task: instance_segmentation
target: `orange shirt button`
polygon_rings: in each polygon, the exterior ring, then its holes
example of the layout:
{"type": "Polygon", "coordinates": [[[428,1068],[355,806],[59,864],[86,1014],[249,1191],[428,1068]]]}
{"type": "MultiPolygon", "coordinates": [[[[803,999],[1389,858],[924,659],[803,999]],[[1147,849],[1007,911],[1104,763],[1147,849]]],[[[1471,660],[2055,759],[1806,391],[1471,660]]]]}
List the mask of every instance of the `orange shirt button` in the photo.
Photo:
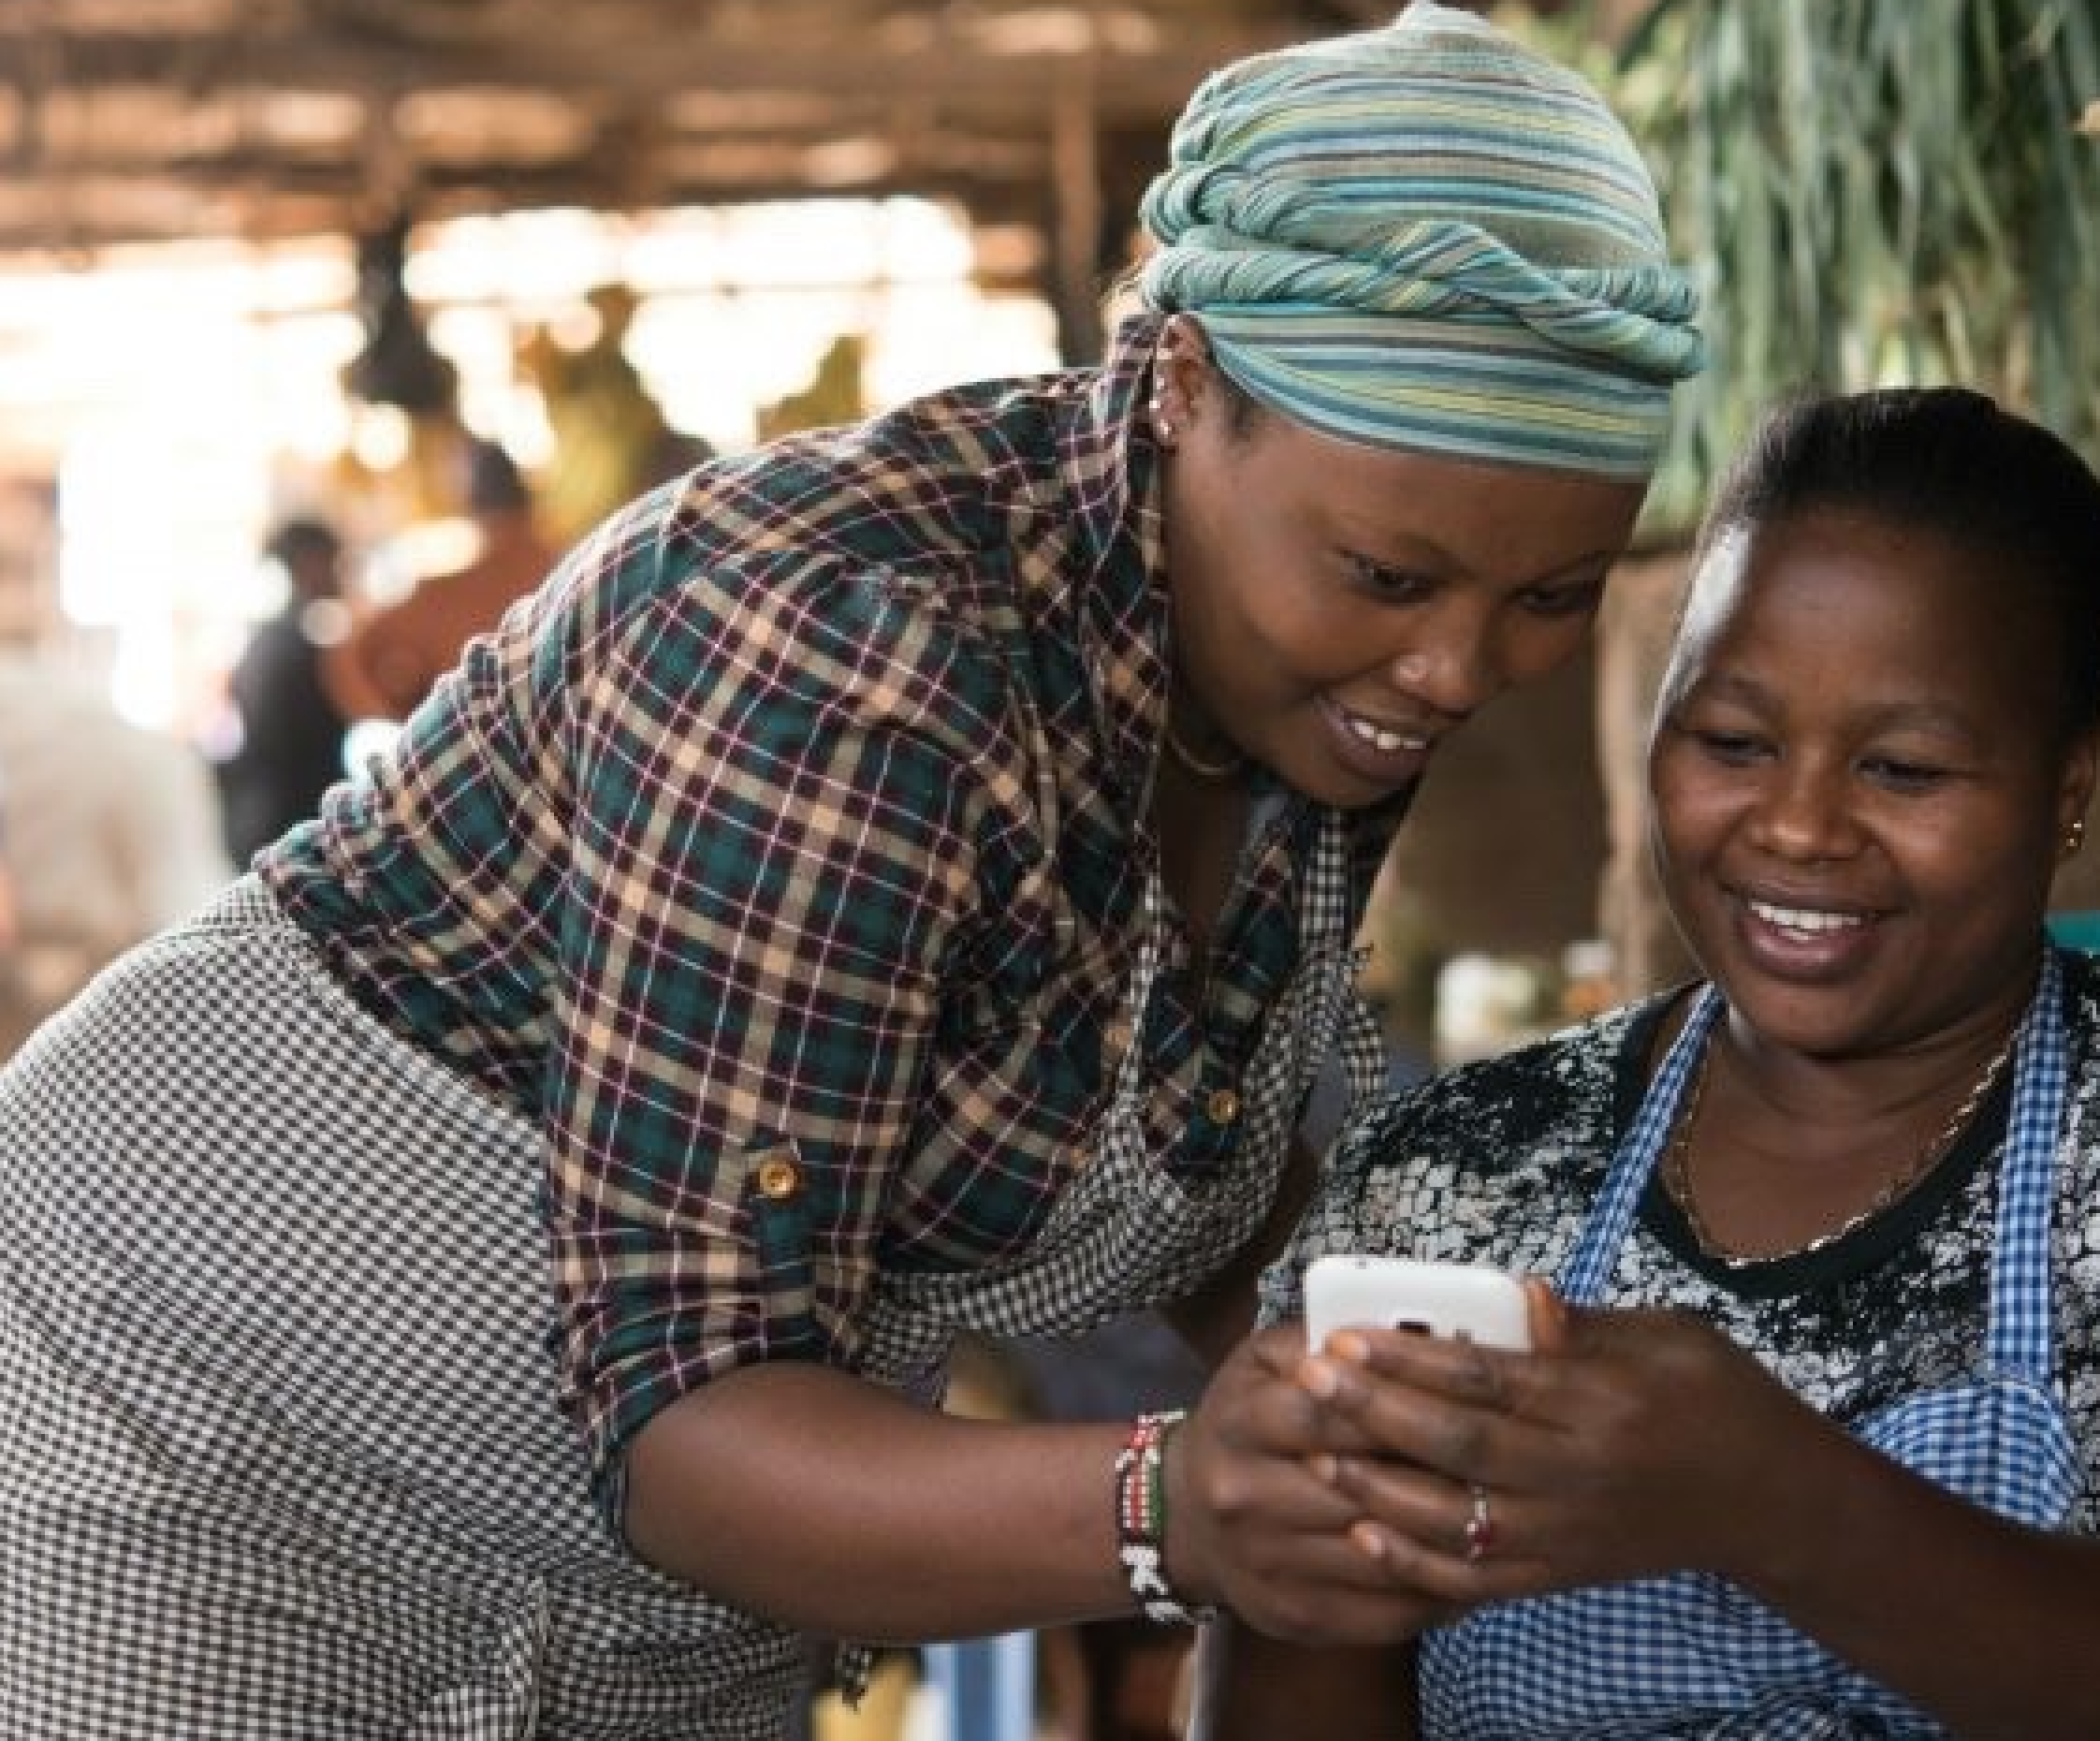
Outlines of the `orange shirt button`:
{"type": "Polygon", "coordinates": [[[1232,1089],[1220,1088],[1210,1091],[1204,1108],[1210,1121],[1221,1127],[1229,1127],[1236,1121],[1240,1111],[1240,1098],[1232,1089]]]}
{"type": "Polygon", "coordinates": [[[756,1178],[759,1191],[766,1198],[778,1201],[793,1196],[800,1187],[799,1167],[787,1150],[775,1150],[759,1163],[756,1178]]]}

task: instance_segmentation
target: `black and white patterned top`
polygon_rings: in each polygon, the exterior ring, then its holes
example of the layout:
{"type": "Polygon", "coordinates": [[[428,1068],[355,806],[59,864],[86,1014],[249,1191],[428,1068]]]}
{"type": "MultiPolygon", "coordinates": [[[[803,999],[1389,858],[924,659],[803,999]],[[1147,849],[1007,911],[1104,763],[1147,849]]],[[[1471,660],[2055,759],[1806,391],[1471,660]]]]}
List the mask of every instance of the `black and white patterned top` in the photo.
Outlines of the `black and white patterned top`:
{"type": "MultiPolygon", "coordinates": [[[[1676,994],[1667,994],[1387,1098],[1352,1121],[1330,1156],[1321,1185],[1291,1246],[1262,1280],[1263,1320],[1298,1317],[1303,1266],[1325,1251],[1362,1251],[1480,1263],[1553,1277],[1573,1251],[1645,1085],[1655,1034],[1676,994]]],[[[1903,1397],[1972,1375],[1982,1361],[2000,1159],[2010,1085],[2000,1084],[1952,1153],[1917,1189],[1856,1231],[1815,1251],[1737,1266],[1704,1257],[1661,1183],[1652,1178],[1617,1270],[1609,1304],[1687,1309],[1714,1324],[1807,1402],[1848,1425],[1903,1397]]],[[[2081,955],[2065,958],[2065,1009],[2071,1078],[2064,1129],[2059,1142],[2053,1227],[2057,1369],[2082,1456],[2087,1485],[2071,1519],[2079,1533],[2100,1533],[2100,1159],[2091,1136],[2100,1101],[2100,962],[2081,955]]]]}

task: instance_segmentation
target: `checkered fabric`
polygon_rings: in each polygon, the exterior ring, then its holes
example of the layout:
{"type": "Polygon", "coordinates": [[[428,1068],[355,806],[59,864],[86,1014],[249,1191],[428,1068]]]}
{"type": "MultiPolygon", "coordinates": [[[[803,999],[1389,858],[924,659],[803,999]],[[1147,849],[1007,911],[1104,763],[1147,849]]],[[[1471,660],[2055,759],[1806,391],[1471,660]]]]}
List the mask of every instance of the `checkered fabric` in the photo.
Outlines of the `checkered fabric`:
{"type": "MultiPolygon", "coordinates": [[[[1065,1191],[1040,1238],[1011,1261],[962,1275],[895,1273],[884,1279],[869,1322],[870,1368],[907,1386],[933,1372],[955,1326],[1019,1336],[1078,1333],[1150,1304],[1188,1294],[1257,1230],[1272,1204],[1300,1110],[1329,1057],[1341,1058],[1349,1105],[1364,1104],[1385,1078],[1385,1049],[1377,1023],[1353,988],[1361,958],[1351,941],[1347,833],[1337,818],[1324,832],[1308,868],[1304,910],[1308,949],[1274,1011],[1238,1090],[1239,1167],[1198,1189],[1159,1165],[1147,1137],[1156,1087],[1145,1080],[1139,1048],[1130,1048],[1101,1118],[1092,1156],[1065,1191]]],[[[1164,899],[1156,874],[1146,884],[1147,926],[1134,988],[1142,1027],[1164,988],[1164,899]]]]}
{"type": "MultiPolygon", "coordinates": [[[[1501,1604],[1425,1637],[1421,1672],[1424,1733],[1441,1741],[1508,1741],[1509,1736],[1682,1734],[1772,1741],[1851,1741],[1863,1735],[1929,1741],[1947,1733],[1910,1704],[1855,1673],[1735,1585],[1705,1573],[1684,1573],[1501,1604]]],[[[2001,1180],[1986,1368],[1974,1379],[1901,1399],[1854,1424],[1860,1439],[1970,1500],[2037,1528],[2061,1527],[2083,1490],[2083,1471],[2071,1424],[2051,1374],[2049,1224],[2058,1136],[2064,1123],[2066,1071],[2060,963],[2048,956],[2020,1037],[2001,1180]]],[[[1568,1298],[1585,1303],[1606,1299],[1646,1183],[1670,1129],[1692,1066],[1724,1007],[1711,988],[1698,1001],[1627,1135],[1582,1242],[1557,1280],[1568,1298]]]]}
{"type": "Polygon", "coordinates": [[[2049,1388],[2052,1344],[2049,1230],[2053,1169],[2049,1161],[2064,1121],[2068,1066],[2062,1009],[2063,965],[2053,949],[2046,958],[2034,1008],[2023,1027],[2015,1061],[2015,1088],[2006,1137],[2007,1153],[2021,1163],[2008,1163],[2003,1186],[2000,1236],[1993,1260],[1993,1304],[1989,1347],[1990,1366],[2049,1388]]]}
{"type": "MultiPolygon", "coordinates": [[[[1065,1190],[1040,1237],[1013,1259],[976,1271],[943,1275],[893,1271],[883,1277],[867,1317],[867,1370],[913,1395],[937,1392],[948,1349],[958,1328],[1016,1336],[1079,1334],[1144,1306],[1188,1294],[1257,1230],[1273,1203],[1300,1109],[1327,1061],[1339,1058],[1349,1106],[1363,1105],[1385,1078],[1382,1033],[1354,988],[1361,957],[1351,942],[1348,833],[1335,817],[1312,856],[1305,890],[1307,951],[1271,1017],[1240,1089],[1235,1168],[1198,1189],[1159,1164],[1149,1134],[1159,1089],[1146,1080],[1140,1047],[1130,1046],[1097,1125],[1093,1150],[1065,1190]]],[[[1132,992],[1140,1031],[1158,1019],[1168,981],[1163,893],[1157,872],[1146,879],[1145,936],[1132,992]]],[[[868,1653],[856,1646],[840,1656],[841,1678],[857,1685],[870,1664],[868,1653]]]]}
{"type": "Polygon", "coordinates": [[[544,1148],[535,1131],[388,1033],[347,1001],[252,881],[198,919],[120,964],[33,1041],[0,1081],[0,1734],[11,1741],[594,1741],[648,1736],[778,1741],[807,1667],[801,1641],[677,1587],[627,1555],[590,1503],[585,1452],[556,1407],[546,1251],[534,1207],[544,1148]]]}
{"type": "MultiPolygon", "coordinates": [[[[557,1407],[546,1249],[535,1207],[545,1148],[532,1127],[357,1009],[252,878],[193,924],[125,959],[29,1046],[0,1086],[0,1734],[11,1741],[519,1741],[526,1737],[778,1741],[807,1673],[805,1641],[664,1579],[625,1553],[590,1501],[587,1455],[557,1407]]],[[[955,1326],[1072,1331],[1188,1286],[1254,1225],[1271,1197],[1294,1117],[1331,1042],[1340,1046],[1358,1096],[1382,1074],[1376,1028],[1351,987],[1346,831],[1338,818],[1314,856],[1306,959],[1281,998],[1245,1080],[1241,1162],[1206,1192],[1186,1192],[1147,1151],[1145,1073],[1128,1065],[1095,1156],[1040,1242],[1006,1266],[936,1284],[900,1280],[870,1309],[869,1370],[930,1396],[955,1326]]],[[[1162,977],[1162,935],[1149,927],[1138,1005],[1149,1014],[1162,977]]]]}

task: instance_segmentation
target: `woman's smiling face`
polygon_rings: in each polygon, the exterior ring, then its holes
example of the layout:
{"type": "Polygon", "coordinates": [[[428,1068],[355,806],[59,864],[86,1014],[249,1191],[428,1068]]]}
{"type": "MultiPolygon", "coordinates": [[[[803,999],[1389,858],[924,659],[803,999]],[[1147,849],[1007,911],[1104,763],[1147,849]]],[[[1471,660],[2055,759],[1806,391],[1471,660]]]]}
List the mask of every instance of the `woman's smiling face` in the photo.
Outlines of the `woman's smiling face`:
{"type": "Polygon", "coordinates": [[[2024,997],[2061,844],[2089,797],[2094,768],[2090,737],[2066,738],[2055,674],[2061,628],[2035,588],[1978,569],[1986,560],[1966,548],[1865,510],[1820,508],[1735,531],[1714,545],[1694,577],[1684,629],[1664,689],[1650,759],[1655,836],[1665,892],[1695,954],[1755,1028],[1784,1044],[1828,1055],[1901,1046],[1968,1025],[2004,1023],[2024,997]]]}
{"type": "Polygon", "coordinates": [[[1371,805],[1414,784],[1445,734],[1507,688],[1553,670],[1584,645],[1611,564],[1624,549],[1644,492],[1644,483],[1442,459],[1358,446],[1320,434],[1239,398],[1183,333],[1163,351],[1159,418],[1173,432],[1163,505],[1179,703],[1206,738],[1227,738],[1298,790],[1334,806],[1371,805]]]}

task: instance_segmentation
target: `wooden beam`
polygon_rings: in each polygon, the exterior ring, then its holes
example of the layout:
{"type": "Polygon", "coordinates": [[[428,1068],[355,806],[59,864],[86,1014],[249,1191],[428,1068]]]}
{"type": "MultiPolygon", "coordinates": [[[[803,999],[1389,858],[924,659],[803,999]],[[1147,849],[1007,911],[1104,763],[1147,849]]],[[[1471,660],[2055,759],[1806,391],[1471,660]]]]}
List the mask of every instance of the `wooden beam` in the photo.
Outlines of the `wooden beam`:
{"type": "MultiPolygon", "coordinates": [[[[444,87],[503,87],[603,103],[661,99],[684,92],[712,92],[726,97],[771,88],[849,99],[870,92],[937,96],[954,112],[1001,112],[1022,103],[1041,112],[1052,97],[1061,55],[1000,53],[964,48],[933,56],[897,49],[882,37],[787,23],[763,40],[711,37],[706,28],[657,34],[594,32],[580,26],[590,8],[577,7],[578,28],[534,38],[455,47],[321,37],[261,23],[203,54],[196,37],[145,31],[95,33],[26,32],[0,7],[0,77],[21,88],[30,82],[31,51],[66,91],[182,82],[197,96],[301,90],[365,96],[444,87]]],[[[1175,108],[1218,62],[1292,41],[1291,32],[1247,24],[1216,24],[1176,33],[1153,51],[1101,57],[1096,99],[1106,115],[1175,108]]]]}

